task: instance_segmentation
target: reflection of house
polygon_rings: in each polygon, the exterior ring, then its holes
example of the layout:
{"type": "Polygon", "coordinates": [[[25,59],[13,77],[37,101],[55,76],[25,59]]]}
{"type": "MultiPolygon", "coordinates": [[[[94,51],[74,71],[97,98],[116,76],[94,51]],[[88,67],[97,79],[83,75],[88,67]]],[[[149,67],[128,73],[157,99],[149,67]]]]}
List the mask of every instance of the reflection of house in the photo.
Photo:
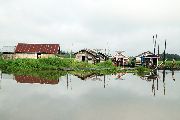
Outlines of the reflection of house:
{"type": "Polygon", "coordinates": [[[73,74],[82,80],[84,80],[95,77],[97,75],[93,73],[85,73],[83,74],[73,74]]]}
{"type": "Polygon", "coordinates": [[[124,51],[117,51],[117,54],[113,56],[113,63],[117,66],[121,66],[128,65],[129,59],[129,58],[121,53],[124,51]]]}
{"type": "Polygon", "coordinates": [[[3,73],[1,70],[1,79],[14,79],[14,78],[13,74],[11,74],[3,73]]]}
{"type": "Polygon", "coordinates": [[[59,82],[58,78],[57,80],[49,80],[45,79],[32,76],[20,75],[17,76],[15,76],[15,80],[19,83],[33,83],[48,84],[58,84],[59,82]]]}
{"type": "Polygon", "coordinates": [[[18,43],[17,48],[16,46],[15,54],[16,52],[15,58],[34,58],[36,59],[41,58],[45,58],[52,57],[59,53],[60,52],[60,48],[59,44],[32,44],[18,43]]]}
{"type": "Polygon", "coordinates": [[[117,73],[117,78],[115,79],[124,80],[122,77],[127,74],[125,73],[117,73]]]}
{"type": "Polygon", "coordinates": [[[149,81],[156,80],[160,77],[158,75],[150,74],[151,75],[146,75],[139,77],[143,80],[149,81]]]}
{"type": "Polygon", "coordinates": [[[159,57],[158,55],[155,55],[149,51],[145,52],[137,56],[136,57],[136,65],[140,65],[151,66],[157,66],[158,65],[158,61],[159,57]]]}
{"type": "Polygon", "coordinates": [[[88,80],[86,79],[90,80],[97,81],[102,81],[100,77],[101,76],[103,75],[98,75],[94,73],[75,73],[77,74],[73,74],[82,80],[88,80]]]}
{"type": "Polygon", "coordinates": [[[2,50],[1,48],[2,58],[5,59],[13,59],[14,57],[15,48],[17,47],[13,46],[3,46],[2,50]]]}
{"type": "Polygon", "coordinates": [[[106,61],[108,58],[109,57],[104,54],[99,52],[96,52],[92,50],[87,49],[83,49],[83,50],[78,51],[80,52],[75,53],[75,58],[79,61],[87,61],[85,62],[96,64],[96,63],[106,61]]]}

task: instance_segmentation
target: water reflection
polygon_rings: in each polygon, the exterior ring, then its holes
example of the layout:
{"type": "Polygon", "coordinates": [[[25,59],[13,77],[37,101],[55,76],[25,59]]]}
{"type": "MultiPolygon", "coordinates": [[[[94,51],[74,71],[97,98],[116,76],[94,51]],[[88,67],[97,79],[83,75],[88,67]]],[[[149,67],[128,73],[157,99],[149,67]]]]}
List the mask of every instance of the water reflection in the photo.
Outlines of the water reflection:
{"type": "Polygon", "coordinates": [[[143,75],[139,77],[143,80],[146,80],[148,82],[152,82],[152,92],[155,97],[156,93],[156,89],[158,92],[159,88],[159,81],[161,80],[163,84],[163,94],[166,95],[166,75],[171,72],[172,72],[172,80],[175,81],[175,77],[174,74],[175,74],[174,70],[170,71],[168,69],[168,73],[167,70],[163,69],[165,70],[160,71],[156,70],[157,71],[153,71],[149,74],[147,75],[143,75]],[[159,72],[162,73],[162,81],[160,78],[159,72]]]}
{"type": "MultiPolygon", "coordinates": [[[[59,79],[63,76],[65,76],[66,80],[66,86],[67,90],[72,90],[73,87],[72,82],[72,77],[76,77],[79,79],[77,80],[88,81],[94,81],[103,83],[102,86],[103,88],[107,88],[107,86],[111,87],[110,86],[113,80],[126,80],[133,79],[133,76],[132,78],[128,78],[125,76],[129,76],[130,73],[118,73],[114,75],[107,75],[92,73],[73,73],[73,75],[71,74],[65,74],[57,75],[53,73],[50,73],[50,77],[42,78],[44,77],[38,76],[28,75],[10,75],[0,72],[0,79],[1,77],[0,84],[0,88],[2,87],[1,84],[2,79],[12,79],[17,81],[17,83],[28,83],[32,84],[36,83],[43,84],[50,84],[54,85],[55,84],[59,84],[59,79]],[[52,76],[54,75],[55,77],[52,76]]],[[[163,95],[166,95],[166,77],[170,72],[171,74],[172,79],[174,82],[175,85],[175,70],[169,71],[166,70],[158,71],[157,70],[150,73],[151,74],[141,75],[139,76],[141,79],[151,83],[151,90],[153,94],[153,96],[156,96],[156,92],[162,89],[163,89],[163,95]],[[162,75],[162,79],[161,77],[162,75]]],[[[117,84],[119,84],[118,82],[117,84]]],[[[168,78],[169,80],[169,77],[168,78]]]]}
{"type": "MultiPolygon", "coordinates": [[[[106,79],[107,75],[92,73],[87,73],[81,74],[83,73],[79,74],[78,75],[77,73],[73,75],[84,81],[88,80],[97,81],[103,81],[103,87],[106,88],[106,79]],[[103,78],[102,79],[102,77],[103,77],[103,78]]],[[[107,83],[107,85],[108,85],[108,84],[107,83]]]]}
{"type": "Polygon", "coordinates": [[[116,78],[114,79],[119,80],[124,80],[123,77],[123,76],[127,74],[123,72],[121,73],[117,73],[116,78]]]}
{"type": "Polygon", "coordinates": [[[94,73],[81,73],[79,74],[77,73],[73,74],[82,80],[88,80],[86,79],[90,80],[88,79],[96,80],[101,80],[99,79],[98,79],[96,74],[94,73]],[[97,78],[94,78],[95,77],[97,78]],[[92,79],[92,78],[93,78],[94,79],[92,79]]]}
{"type": "MultiPolygon", "coordinates": [[[[24,120],[22,119],[30,120],[34,119],[51,120],[57,120],[61,119],[66,120],[107,120],[111,119],[116,120],[122,119],[129,120],[149,120],[153,119],[158,120],[170,120],[168,119],[176,120],[180,119],[179,113],[180,109],[180,96],[179,92],[180,86],[180,81],[174,81],[173,78],[180,78],[180,72],[174,71],[174,73],[171,71],[157,71],[157,74],[152,73],[148,75],[144,75],[144,77],[131,74],[132,73],[118,73],[115,75],[102,75],[94,74],[90,77],[85,78],[81,79],[71,73],[63,75],[58,75],[55,77],[46,75],[45,77],[37,74],[31,75],[16,75],[1,74],[1,82],[2,88],[0,91],[0,115],[2,120],[24,120]],[[46,80],[55,80],[57,84],[53,85],[46,85],[46,80]],[[163,96],[165,87],[165,96],[163,96]],[[42,82],[44,80],[43,84],[38,84],[42,82]],[[155,93],[156,97],[152,97],[155,93]],[[28,81],[31,84],[27,84],[28,81]],[[60,81],[57,83],[58,79],[60,81]]],[[[52,76],[56,74],[51,73],[52,76]]]]}
{"type": "Polygon", "coordinates": [[[31,76],[25,75],[15,75],[15,79],[17,82],[18,83],[32,83],[33,85],[33,83],[48,84],[58,84],[59,83],[59,79],[46,79],[38,77],[31,76]]]}

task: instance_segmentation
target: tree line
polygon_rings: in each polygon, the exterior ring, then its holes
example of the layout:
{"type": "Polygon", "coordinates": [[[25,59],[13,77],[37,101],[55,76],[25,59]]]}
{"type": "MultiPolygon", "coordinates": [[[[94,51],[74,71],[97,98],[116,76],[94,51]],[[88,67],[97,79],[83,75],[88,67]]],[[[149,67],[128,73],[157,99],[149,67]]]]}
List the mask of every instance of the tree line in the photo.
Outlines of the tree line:
{"type": "MultiPolygon", "coordinates": [[[[176,61],[180,61],[180,55],[176,54],[172,54],[166,53],[166,55],[165,56],[168,61],[172,61],[174,58],[176,61]]],[[[164,55],[162,54],[160,54],[160,61],[162,61],[164,57],[164,55]]]]}

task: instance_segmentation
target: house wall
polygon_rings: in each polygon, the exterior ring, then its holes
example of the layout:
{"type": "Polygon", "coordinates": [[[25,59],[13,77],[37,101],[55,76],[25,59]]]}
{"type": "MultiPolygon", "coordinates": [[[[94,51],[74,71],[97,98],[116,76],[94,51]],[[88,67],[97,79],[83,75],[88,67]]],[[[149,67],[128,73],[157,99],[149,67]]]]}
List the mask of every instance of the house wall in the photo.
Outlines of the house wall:
{"type": "Polygon", "coordinates": [[[78,53],[77,55],[76,53],[75,59],[79,61],[82,61],[82,56],[85,56],[85,61],[87,61],[89,63],[94,64],[94,62],[92,56],[91,56],[86,53],[78,53]]]}
{"type": "MultiPolygon", "coordinates": [[[[34,53],[30,54],[26,53],[16,53],[15,56],[16,60],[18,58],[28,58],[37,59],[37,54],[37,53],[32,54],[34,53]]],[[[42,54],[38,56],[40,58],[44,58],[53,57],[56,55],[52,54],[42,54]]]]}
{"type": "Polygon", "coordinates": [[[36,53],[32,54],[22,53],[16,53],[15,55],[15,59],[20,58],[32,58],[37,59],[37,54],[36,53]]]}
{"type": "Polygon", "coordinates": [[[2,57],[4,59],[14,59],[15,55],[13,53],[11,54],[3,54],[2,57]]]}
{"type": "Polygon", "coordinates": [[[136,57],[136,64],[139,64],[137,65],[141,64],[141,57],[136,57]]]}
{"type": "Polygon", "coordinates": [[[85,61],[87,61],[87,55],[84,53],[78,53],[80,54],[76,54],[75,59],[79,61],[82,61],[82,56],[85,56],[85,61]]]}
{"type": "Polygon", "coordinates": [[[54,57],[56,56],[53,54],[41,54],[41,58],[45,58],[54,57]]]}

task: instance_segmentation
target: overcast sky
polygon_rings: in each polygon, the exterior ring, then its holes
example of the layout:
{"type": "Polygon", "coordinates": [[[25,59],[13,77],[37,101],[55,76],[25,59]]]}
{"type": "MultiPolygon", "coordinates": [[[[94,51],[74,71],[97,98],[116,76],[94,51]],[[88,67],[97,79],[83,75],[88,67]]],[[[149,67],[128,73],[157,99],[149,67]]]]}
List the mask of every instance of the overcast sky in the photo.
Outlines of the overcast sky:
{"type": "Polygon", "coordinates": [[[0,0],[0,46],[11,45],[15,45],[19,42],[28,43],[57,43],[61,45],[61,49],[66,51],[72,49],[75,51],[85,48],[102,48],[100,49],[110,48],[112,52],[118,50],[126,51],[125,55],[135,55],[148,50],[153,51],[153,43],[152,36],[158,33],[158,39],[157,43],[159,43],[161,52],[164,48],[164,40],[167,39],[167,52],[179,54],[180,50],[180,0],[0,0]]]}

